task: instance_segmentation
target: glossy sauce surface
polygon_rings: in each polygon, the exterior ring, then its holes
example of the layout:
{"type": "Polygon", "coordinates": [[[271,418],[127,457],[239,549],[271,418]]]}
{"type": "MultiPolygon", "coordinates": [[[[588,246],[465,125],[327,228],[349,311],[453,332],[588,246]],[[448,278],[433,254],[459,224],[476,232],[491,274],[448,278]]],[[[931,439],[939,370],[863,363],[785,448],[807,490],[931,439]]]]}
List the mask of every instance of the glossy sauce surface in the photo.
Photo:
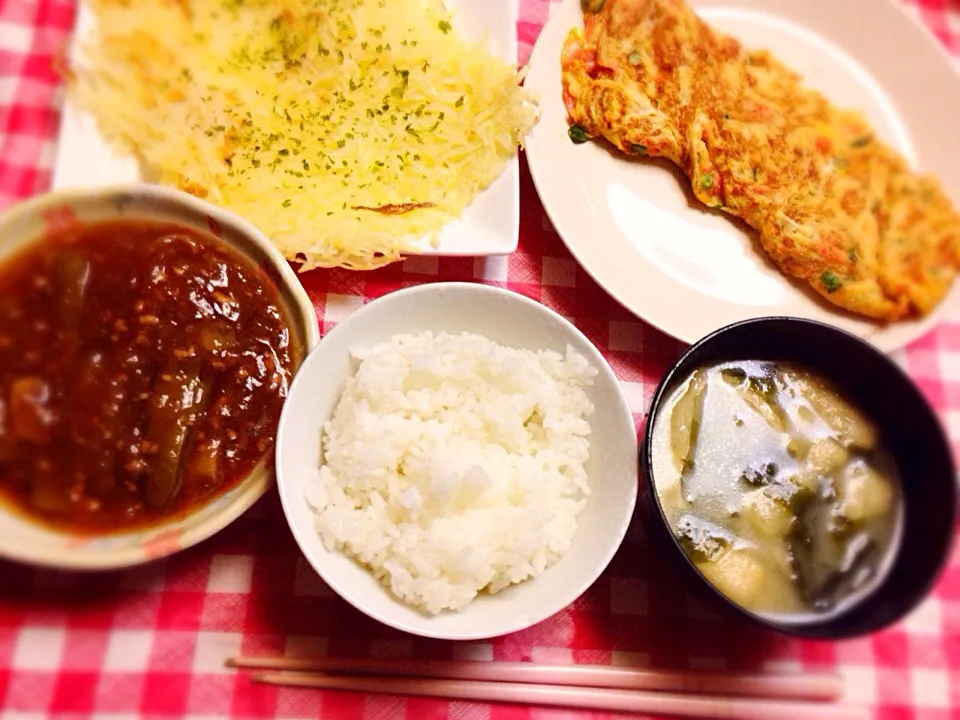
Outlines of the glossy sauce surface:
{"type": "Polygon", "coordinates": [[[302,351],[293,342],[275,285],[264,272],[215,237],[182,227],[146,220],[126,219],[94,224],[75,224],[54,232],[0,265],[0,489],[8,502],[47,524],[80,532],[101,533],[143,526],[187,511],[232,487],[271,450],[292,367],[302,351]]]}

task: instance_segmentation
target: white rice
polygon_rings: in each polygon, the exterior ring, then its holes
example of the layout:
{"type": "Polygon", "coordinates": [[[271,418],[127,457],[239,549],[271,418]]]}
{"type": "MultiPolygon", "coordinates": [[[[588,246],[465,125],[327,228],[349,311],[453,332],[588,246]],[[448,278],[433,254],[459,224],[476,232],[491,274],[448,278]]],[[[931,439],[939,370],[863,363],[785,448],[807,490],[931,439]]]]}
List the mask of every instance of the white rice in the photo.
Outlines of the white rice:
{"type": "Polygon", "coordinates": [[[480,335],[427,334],[397,336],[373,349],[353,354],[360,365],[348,382],[332,418],[324,426],[322,466],[305,494],[316,513],[316,527],[328,549],[342,551],[369,568],[400,600],[432,614],[465,606],[481,591],[492,593],[542,573],[560,559],[569,548],[589,488],[584,467],[589,454],[591,404],[584,390],[597,372],[584,357],[568,347],[566,357],[552,351],[532,351],[504,348],[480,335]]]}

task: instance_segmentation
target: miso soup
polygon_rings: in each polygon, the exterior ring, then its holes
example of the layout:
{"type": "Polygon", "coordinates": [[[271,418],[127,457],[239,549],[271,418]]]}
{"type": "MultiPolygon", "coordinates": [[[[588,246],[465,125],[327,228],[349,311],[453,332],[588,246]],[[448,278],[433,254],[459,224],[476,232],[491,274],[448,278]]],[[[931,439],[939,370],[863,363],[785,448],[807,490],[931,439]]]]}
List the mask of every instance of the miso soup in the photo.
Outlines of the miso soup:
{"type": "Polygon", "coordinates": [[[669,525],[693,563],[716,588],[743,608],[763,615],[795,614],[796,619],[836,612],[871,590],[884,576],[897,543],[902,514],[900,484],[896,468],[873,422],[824,379],[796,365],[756,361],[741,361],[700,368],[679,385],[665,401],[655,421],[651,450],[655,485],[669,525]]]}

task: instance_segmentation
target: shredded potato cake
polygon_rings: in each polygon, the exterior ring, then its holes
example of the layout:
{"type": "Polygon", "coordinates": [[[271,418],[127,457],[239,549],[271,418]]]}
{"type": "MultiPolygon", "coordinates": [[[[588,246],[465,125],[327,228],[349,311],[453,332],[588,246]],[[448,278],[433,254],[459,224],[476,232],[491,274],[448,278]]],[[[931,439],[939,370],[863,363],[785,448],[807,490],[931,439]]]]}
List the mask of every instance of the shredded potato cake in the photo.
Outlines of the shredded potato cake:
{"type": "Polygon", "coordinates": [[[467,43],[456,35],[450,15],[439,0],[90,0],[96,28],[80,47],[80,58],[70,73],[71,91],[79,104],[95,115],[102,133],[124,152],[135,153],[162,183],[176,186],[247,217],[271,238],[288,259],[302,262],[301,270],[334,266],[365,269],[386,264],[430,241],[499,176],[537,119],[536,103],[520,85],[516,67],[493,56],[482,43],[467,43]]]}

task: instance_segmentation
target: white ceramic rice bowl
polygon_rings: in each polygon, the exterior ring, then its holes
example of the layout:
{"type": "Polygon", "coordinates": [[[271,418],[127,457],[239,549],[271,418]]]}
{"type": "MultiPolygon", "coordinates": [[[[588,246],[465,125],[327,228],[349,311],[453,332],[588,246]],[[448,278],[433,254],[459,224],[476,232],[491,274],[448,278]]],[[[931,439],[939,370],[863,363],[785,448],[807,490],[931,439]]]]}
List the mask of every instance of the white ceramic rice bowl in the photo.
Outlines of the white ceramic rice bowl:
{"type": "Polygon", "coordinates": [[[605,569],[622,542],[634,510],[638,483],[637,440],[633,419],[616,377],[600,353],[583,334],[557,313],[521,295],[489,286],[467,283],[436,283],[397,291],[372,302],[342,321],[320,341],[297,375],[282,414],[277,443],[277,479],[284,512],[296,540],[307,560],[330,588],[367,615],[397,629],[427,637],[464,640],[494,637],[525,629],[557,613],[581,595],[605,569]],[[481,594],[465,608],[430,616],[401,602],[367,570],[342,553],[327,550],[316,530],[315,515],[304,496],[307,485],[315,479],[320,462],[322,426],[332,415],[354,366],[350,352],[379,344],[398,334],[417,334],[427,331],[482,334],[500,345],[528,349],[552,349],[564,355],[569,344],[599,371],[586,393],[596,409],[591,417],[590,458],[585,467],[592,492],[579,516],[577,530],[566,556],[542,575],[510,587],[494,595],[481,594]]]}

